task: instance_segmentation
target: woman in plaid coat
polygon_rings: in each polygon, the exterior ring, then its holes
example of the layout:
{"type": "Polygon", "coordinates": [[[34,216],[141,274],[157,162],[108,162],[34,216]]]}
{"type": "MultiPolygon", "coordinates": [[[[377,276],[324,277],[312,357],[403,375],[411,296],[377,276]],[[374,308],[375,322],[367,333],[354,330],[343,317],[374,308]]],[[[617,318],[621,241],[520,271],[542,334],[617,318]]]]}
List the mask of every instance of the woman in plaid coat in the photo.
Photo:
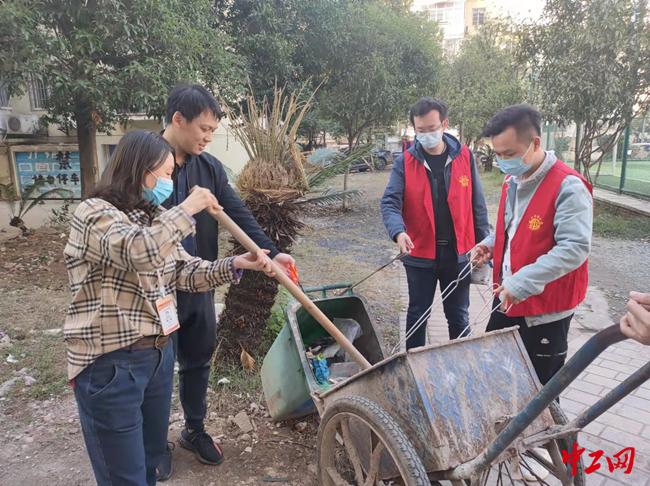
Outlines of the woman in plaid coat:
{"type": "Polygon", "coordinates": [[[165,449],[172,389],[173,351],[168,336],[179,327],[175,307],[175,291],[204,292],[223,284],[238,282],[244,269],[263,271],[272,276],[270,262],[265,251],[208,262],[185,252],[180,242],[195,231],[194,215],[204,210],[213,213],[222,209],[217,200],[207,189],[196,187],[182,204],[166,210],[159,205],[171,194],[174,163],[170,147],[161,136],[139,129],[126,134],[119,143],[92,197],[81,202],[75,212],[68,241],[64,251],[72,295],[64,326],[69,378],[75,392],[84,438],[98,485],[155,485],[156,468],[165,449]]]}

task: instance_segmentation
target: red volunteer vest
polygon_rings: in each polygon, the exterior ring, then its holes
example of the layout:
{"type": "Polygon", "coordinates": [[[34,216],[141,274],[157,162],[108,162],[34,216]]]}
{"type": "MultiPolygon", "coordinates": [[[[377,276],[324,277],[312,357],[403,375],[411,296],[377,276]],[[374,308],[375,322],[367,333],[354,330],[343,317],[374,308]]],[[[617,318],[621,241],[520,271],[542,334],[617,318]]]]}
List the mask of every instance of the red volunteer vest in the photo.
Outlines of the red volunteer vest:
{"type": "MultiPolygon", "coordinates": [[[[554,229],[555,203],[563,180],[569,175],[578,176],[591,193],[592,187],[581,175],[558,160],[549,171],[537,189],[520,221],[510,244],[511,269],[513,274],[523,267],[534,262],[541,256],[549,252],[556,244],[554,237],[554,229]]],[[[506,314],[513,317],[530,316],[558,312],[574,308],[583,300],[586,294],[588,279],[588,264],[586,260],[580,267],[549,283],[541,294],[533,296],[512,307],[506,314]]],[[[493,280],[496,284],[500,284],[506,239],[505,216],[505,206],[509,177],[503,183],[495,233],[493,280]]]]}
{"type": "MultiPolygon", "coordinates": [[[[407,232],[414,244],[414,249],[410,254],[415,257],[431,259],[436,259],[435,216],[433,206],[431,187],[425,166],[408,151],[404,153],[405,183],[403,206],[402,213],[407,232]]],[[[457,245],[458,254],[467,253],[475,244],[475,239],[472,200],[472,185],[470,152],[466,146],[462,146],[459,155],[451,161],[451,174],[447,200],[452,218],[457,245]]]]}

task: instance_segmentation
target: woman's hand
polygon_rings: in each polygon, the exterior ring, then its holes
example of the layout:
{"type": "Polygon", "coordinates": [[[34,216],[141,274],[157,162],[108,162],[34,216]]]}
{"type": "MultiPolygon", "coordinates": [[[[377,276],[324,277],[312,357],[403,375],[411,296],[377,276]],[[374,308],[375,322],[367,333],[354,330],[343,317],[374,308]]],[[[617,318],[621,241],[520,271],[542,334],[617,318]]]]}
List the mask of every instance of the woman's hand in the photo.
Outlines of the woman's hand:
{"type": "Polygon", "coordinates": [[[224,209],[219,204],[216,198],[209,189],[203,188],[195,185],[191,190],[189,195],[179,206],[192,216],[206,209],[212,214],[213,214],[224,209]]]}
{"type": "Polygon", "coordinates": [[[268,256],[269,250],[263,249],[254,254],[248,252],[244,254],[236,256],[234,260],[234,268],[247,270],[262,271],[269,277],[274,277],[275,273],[272,269],[271,260],[268,256]]]}

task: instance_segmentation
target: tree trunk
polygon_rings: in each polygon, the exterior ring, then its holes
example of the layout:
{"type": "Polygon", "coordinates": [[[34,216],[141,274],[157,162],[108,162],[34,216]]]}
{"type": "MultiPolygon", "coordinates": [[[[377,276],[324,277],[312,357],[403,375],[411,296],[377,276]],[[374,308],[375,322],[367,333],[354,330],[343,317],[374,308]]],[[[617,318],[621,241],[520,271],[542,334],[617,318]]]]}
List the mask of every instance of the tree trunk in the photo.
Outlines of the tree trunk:
{"type": "Polygon", "coordinates": [[[579,172],[581,172],[580,159],[580,133],[581,123],[578,121],[575,122],[576,126],[575,146],[574,149],[574,169],[579,172]]]}
{"type": "MultiPolygon", "coordinates": [[[[354,140],[355,136],[348,131],[348,148],[350,154],[353,150],[354,140]]],[[[344,174],[343,187],[343,191],[346,192],[348,188],[349,171],[349,167],[347,168],[344,174]]],[[[349,206],[347,194],[343,194],[342,209],[346,212],[349,208],[349,206]]]]}
{"type": "MultiPolygon", "coordinates": [[[[277,281],[259,272],[245,271],[239,284],[230,286],[225,298],[225,307],[219,319],[218,339],[221,343],[218,354],[214,358],[215,369],[225,363],[230,364],[238,364],[242,347],[251,355],[258,356],[267,350],[260,349],[278,290],[277,281]]],[[[281,252],[289,252],[292,244],[303,225],[297,218],[298,207],[290,201],[278,201],[261,194],[254,194],[245,198],[245,203],[256,218],[261,227],[281,252]]],[[[234,242],[233,254],[240,254],[246,252],[238,243],[234,242]]]]}
{"type": "Polygon", "coordinates": [[[82,198],[86,198],[92,191],[96,185],[98,177],[98,164],[96,134],[96,126],[89,109],[82,109],[76,113],[77,134],[80,162],[80,170],[82,194],[82,198]]]}

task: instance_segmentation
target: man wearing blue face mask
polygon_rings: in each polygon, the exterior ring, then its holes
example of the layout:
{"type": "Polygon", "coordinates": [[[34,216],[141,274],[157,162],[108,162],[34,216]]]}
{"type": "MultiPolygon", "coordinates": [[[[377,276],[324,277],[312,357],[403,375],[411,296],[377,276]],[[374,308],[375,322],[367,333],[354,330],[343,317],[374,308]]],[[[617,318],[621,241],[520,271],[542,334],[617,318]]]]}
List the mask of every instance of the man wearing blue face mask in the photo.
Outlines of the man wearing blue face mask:
{"type": "Polygon", "coordinates": [[[575,171],[541,147],[541,114],[529,105],[521,104],[507,107],[495,115],[486,125],[484,136],[491,137],[499,168],[506,174],[498,212],[496,230],[473,251],[472,258],[478,265],[494,258],[495,306],[500,305],[500,310],[492,314],[486,330],[495,330],[517,325],[524,344],[541,383],[545,384],[562,366],[566,358],[568,329],[576,306],[585,298],[588,282],[587,259],[591,246],[593,208],[590,185],[575,171]]]}
{"type": "MultiPolygon", "coordinates": [[[[410,111],[410,120],[416,132],[415,143],[394,161],[390,178],[381,202],[382,218],[391,239],[397,243],[401,252],[409,254],[402,259],[406,270],[409,294],[406,329],[410,336],[406,342],[406,349],[426,345],[426,313],[432,303],[437,283],[444,289],[457,279],[460,271],[468,262],[468,252],[490,232],[485,201],[473,156],[467,147],[445,131],[448,127],[448,108],[444,102],[426,96],[414,104],[410,111]]],[[[469,289],[470,279],[468,274],[447,297],[443,303],[450,339],[455,339],[469,333],[469,289]]]]}

